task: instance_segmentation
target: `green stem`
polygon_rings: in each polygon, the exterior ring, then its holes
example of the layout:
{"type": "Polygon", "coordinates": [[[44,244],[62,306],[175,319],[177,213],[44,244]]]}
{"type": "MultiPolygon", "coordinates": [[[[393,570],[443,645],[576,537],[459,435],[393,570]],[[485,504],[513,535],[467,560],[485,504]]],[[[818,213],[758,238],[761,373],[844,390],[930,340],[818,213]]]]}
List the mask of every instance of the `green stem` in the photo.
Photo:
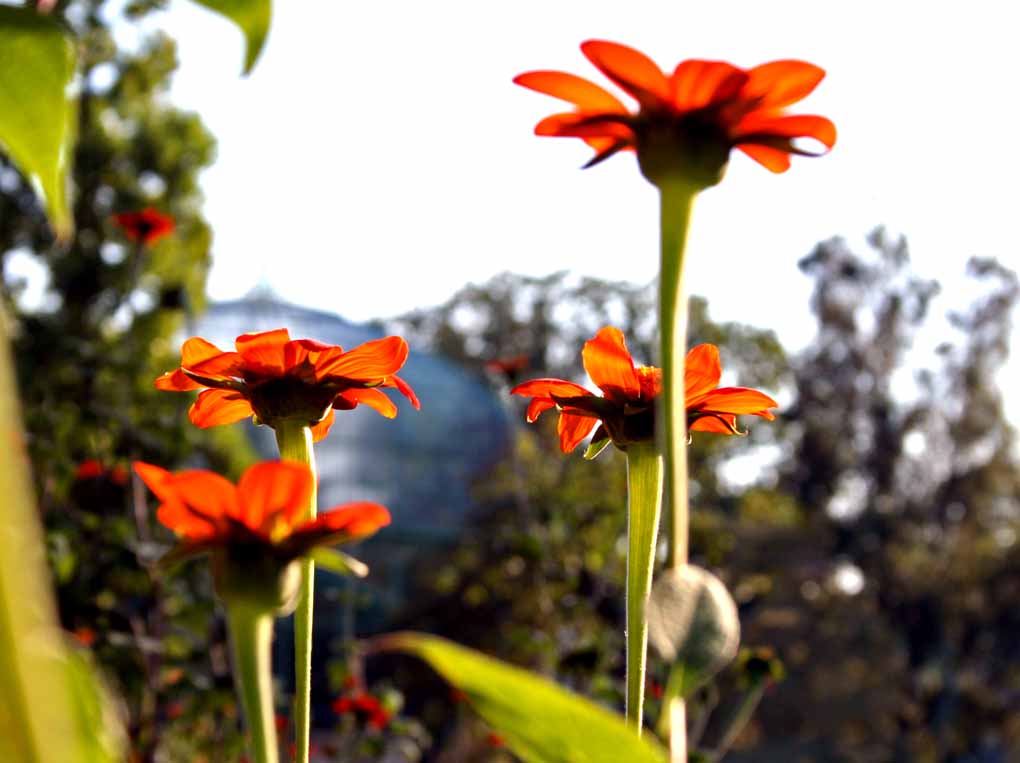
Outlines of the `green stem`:
{"type": "MultiPolygon", "coordinates": [[[[314,562],[309,557],[300,560],[302,576],[294,623],[295,645],[295,681],[294,718],[296,753],[295,763],[308,763],[310,735],[312,636],[314,593],[314,562]]],[[[284,421],[275,428],[281,459],[300,462],[310,467],[318,485],[311,431],[309,427],[284,421]]],[[[312,490],[308,506],[300,519],[313,519],[317,510],[316,490],[312,490]]]]}
{"type": "Polygon", "coordinates": [[[273,614],[235,605],[228,608],[228,620],[235,663],[235,674],[242,698],[245,715],[256,763],[279,763],[278,748],[274,719],[274,710],[272,692],[271,647],[273,623],[273,614]]]}
{"type": "Polygon", "coordinates": [[[688,506],[686,444],[687,434],[684,384],[687,324],[687,296],[683,287],[684,255],[691,212],[697,191],[681,184],[665,185],[660,186],[661,216],[661,260],[659,306],[660,358],[663,374],[663,406],[659,415],[665,426],[659,428],[666,465],[666,481],[669,498],[670,520],[668,524],[670,542],[669,567],[679,568],[686,564],[688,556],[688,506]]]}
{"type": "Polygon", "coordinates": [[[637,444],[629,447],[627,453],[628,497],[628,539],[626,599],[626,714],[628,722],[640,735],[642,730],[644,695],[647,661],[648,625],[647,605],[650,594],[662,495],[662,458],[653,444],[637,444]]]}
{"type": "Polygon", "coordinates": [[[686,704],[680,693],[682,688],[684,672],[682,665],[675,665],[671,670],[664,691],[662,705],[659,718],[656,725],[656,732],[669,740],[670,763],[687,763],[686,704]]]}
{"type": "MultiPolygon", "coordinates": [[[[680,569],[687,563],[689,514],[687,461],[687,424],[685,400],[685,366],[687,334],[687,296],[683,286],[684,257],[692,209],[697,189],[680,181],[660,183],[660,224],[661,248],[659,310],[660,358],[663,374],[663,405],[659,410],[658,431],[665,462],[665,476],[669,515],[667,530],[670,542],[668,564],[671,569],[680,569]]],[[[686,761],[686,713],[683,699],[677,697],[669,700],[667,710],[670,720],[670,755],[672,761],[686,761]]]]}
{"type": "Polygon", "coordinates": [[[758,680],[750,687],[740,704],[736,709],[726,725],[726,729],[718,746],[708,758],[710,763],[716,763],[722,759],[751,719],[768,686],[768,680],[758,680]]]}

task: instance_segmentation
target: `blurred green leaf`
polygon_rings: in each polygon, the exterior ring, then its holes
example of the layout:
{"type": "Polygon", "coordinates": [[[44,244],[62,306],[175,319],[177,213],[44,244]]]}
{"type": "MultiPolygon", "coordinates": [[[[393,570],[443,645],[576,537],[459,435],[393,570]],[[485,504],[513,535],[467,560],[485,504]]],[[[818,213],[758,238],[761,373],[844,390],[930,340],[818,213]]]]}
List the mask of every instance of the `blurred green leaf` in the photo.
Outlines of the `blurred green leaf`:
{"type": "Polygon", "coordinates": [[[361,578],[366,577],[369,571],[368,566],[359,560],[343,552],[330,548],[321,547],[313,549],[310,555],[317,567],[342,576],[353,576],[361,578]]]}
{"type": "Polygon", "coordinates": [[[246,42],[244,73],[249,74],[262,51],[268,32],[271,19],[271,0],[196,0],[194,1],[224,16],[234,22],[243,32],[246,42]]]}
{"type": "Polygon", "coordinates": [[[0,6],[0,144],[28,179],[43,201],[52,227],[60,239],[70,237],[73,227],[68,198],[68,180],[75,130],[76,101],[69,94],[69,86],[76,67],[75,47],[65,30],[51,18],[39,14],[34,9],[0,6]]]}
{"type": "Polygon", "coordinates": [[[562,688],[549,680],[435,636],[416,633],[400,633],[381,639],[381,649],[407,652],[422,658],[455,687],[466,694],[472,706],[484,720],[503,736],[509,750],[528,763],[665,763],[667,754],[658,744],[638,738],[625,724],[622,717],[562,688]]]}
{"type": "Polygon", "coordinates": [[[0,492],[4,497],[4,514],[0,539],[0,761],[32,761],[36,763],[109,763],[120,758],[115,725],[97,727],[98,718],[109,718],[98,686],[70,653],[57,626],[45,557],[46,545],[38,524],[25,455],[21,449],[20,413],[6,339],[6,326],[0,321],[0,422],[11,446],[0,457],[0,492]]]}

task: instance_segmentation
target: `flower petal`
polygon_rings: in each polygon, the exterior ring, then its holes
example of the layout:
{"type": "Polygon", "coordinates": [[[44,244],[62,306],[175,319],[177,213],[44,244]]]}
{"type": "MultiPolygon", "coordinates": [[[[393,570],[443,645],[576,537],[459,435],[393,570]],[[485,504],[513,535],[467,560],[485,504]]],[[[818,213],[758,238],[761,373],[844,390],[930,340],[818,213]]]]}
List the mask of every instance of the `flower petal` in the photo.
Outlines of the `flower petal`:
{"type": "Polygon", "coordinates": [[[717,387],[721,376],[721,363],[718,349],[715,345],[705,343],[692,348],[687,354],[685,364],[685,394],[686,408],[697,404],[703,396],[717,387]]]}
{"type": "Polygon", "coordinates": [[[362,537],[375,532],[380,528],[391,523],[391,515],[383,505],[371,502],[353,502],[326,510],[318,515],[316,519],[299,527],[297,533],[304,533],[310,530],[327,530],[332,534],[342,532],[351,537],[362,537]]]}
{"type": "Polygon", "coordinates": [[[511,389],[510,394],[536,398],[529,404],[527,419],[532,424],[540,413],[556,405],[551,395],[562,397],[589,396],[594,394],[580,385],[564,380],[549,378],[541,378],[522,383],[511,389]]]}
{"type": "Polygon", "coordinates": [[[679,111],[692,111],[720,103],[733,98],[748,81],[749,75],[741,69],[726,62],[694,59],[681,62],[674,71],[669,81],[672,104],[679,111]]]}
{"type": "Polygon", "coordinates": [[[396,335],[367,342],[326,362],[317,364],[316,373],[318,379],[344,379],[369,382],[382,380],[398,371],[405,363],[409,352],[407,342],[396,335]]]}
{"type": "Polygon", "coordinates": [[[710,415],[699,417],[689,425],[689,431],[701,431],[732,435],[737,431],[736,426],[736,419],[735,415],[710,415]]]}
{"type": "Polygon", "coordinates": [[[364,404],[372,408],[385,417],[393,419],[397,414],[397,407],[388,396],[375,387],[366,389],[352,389],[346,390],[338,395],[347,405],[339,405],[341,410],[348,410],[360,404],[364,404]]]}
{"type": "Polygon", "coordinates": [[[581,416],[565,412],[561,412],[557,428],[560,438],[560,445],[562,452],[569,453],[589,435],[598,423],[598,419],[586,416],[581,416]]]}
{"type": "Polygon", "coordinates": [[[557,71],[531,71],[519,75],[512,80],[516,84],[555,97],[573,104],[585,112],[598,111],[627,113],[627,109],[622,102],[609,92],[600,86],[576,75],[557,71]]]}
{"type": "Polygon", "coordinates": [[[198,514],[177,498],[161,503],[157,510],[157,519],[165,526],[173,531],[178,535],[193,540],[200,540],[214,538],[219,534],[219,529],[216,523],[205,518],[198,514]]]}
{"type": "Polygon", "coordinates": [[[319,442],[327,436],[334,422],[335,416],[335,411],[331,407],[325,417],[311,427],[312,438],[313,442],[319,442]]]}
{"type": "Polygon", "coordinates": [[[411,387],[401,378],[393,374],[383,382],[381,386],[395,388],[408,399],[416,410],[421,410],[421,403],[411,387]]]}
{"type": "Polygon", "coordinates": [[[244,334],[238,337],[235,342],[236,349],[243,359],[247,370],[262,376],[282,376],[286,369],[284,361],[284,346],[290,341],[289,332],[284,328],[264,332],[244,334]]]}
{"type": "Polygon", "coordinates": [[[213,426],[230,424],[254,415],[250,402],[240,393],[234,390],[218,389],[208,389],[201,392],[189,411],[189,417],[193,424],[200,428],[208,428],[213,426]]]}
{"type": "Polygon", "coordinates": [[[641,388],[632,358],[626,346],[622,332],[614,327],[608,326],[599,330],[595,337],[585,343],[582,353],[582,358],[585,369],[592,381],[609,397],[620,403],[630,400],[638,400],[641,396],[641,388]]]}
{"type": "Polygon", "coordinates": [[[283,529],[290,531],[302,512],[306,510],[309,498],[314,488],[314,478],[308,466],[294,461],[269,461],[256,464],[246,470],[238,482],[237,491],[242,514],[241,521],[253,530],[261,531],[268,537],[283,529]]]}
{"type": "Polygon", "coordinates": [[[237,488],[228,480],[213,472],[205,470],[190,470],[173,475],[171,487],[176,497],[201,518],[207,519],[213,522],[229,517],[240,521],[242,517],[237,488]]]}
{"type": "Polygon", "coordinates": [[[790,169],[791,163],[790,153],[781,149],[769,146],[757,144],[742,143],[735,145],[738,149],[767,169],[778,174],[790,169]]]}
{"type": "Polygon", "coordinates": [[[179,368],[173,371],[167,372],[156,378],[154,383],[156,388],[165,391],[190,391],[203,388],[203,386],[189,377],[179,368]]]}
{"type": "Polygon", "coordinates": [[[825,70],[815,65],[800,60],[778,60],[754,67],[748,71],[749,77],[741,95],[742,99],[754,99],[757,103],[757,107],[772,109],[785,107],[802,99],[812,92],[825,76],[825,70]]]}
{"type": "Polygon", "coordinates": [[[734,128],[732,138],[737,145],[748,144],[772,145],[768,139],[775,138],[793,139],[798,138],[808,138],[818,141],[829,151],[835,144],[837,136],[836,127],[832,121],[824,117],[812,115],[757,116],[752,115],[744,119],[734,128]]]}
{"type": "Polygon", "coordinates": [[[728,387],[713,390],[702,397],[701,401],[695,406],[688,405],[688,410],[705,411],[732,414],[753,414],[771,420],[776,417],[767,409],[778,407],[778,403],[771,398],[758,390],[741,387],[728,387]]]}
{"type": "Polygon", "coordinates": [[[168,500],[173,495],[172,482],[173,475],[168,471],[154,465],[136,460],[133,464],[134,471],[150,490],[162,501],[168,500]]]}
{"type": "Polygon", "coordinates": [[[582,52],[602,73],[636,99],[644,109],[659,110],[669,105],[670,90],[668,80],[662,71],[649,57],[630,47],[613,42],[598,40],[588,40],[581,45],[582,52]]]}
{"type": "Polygon", "coordinates": [[[192,337],[184,342],[181,349],[182,358],[181,367],[174,371],[165,373],[155,380],[156,389],[171,391],[188,391],[201,388],[202,385],[189,378],[180,368],[192,369],[211,362],[210,368],[216,369],[220,368],[218,358],[225,355],[234,356],[236,353],[225,353],[214,345],[201,337],[192,337]]]}

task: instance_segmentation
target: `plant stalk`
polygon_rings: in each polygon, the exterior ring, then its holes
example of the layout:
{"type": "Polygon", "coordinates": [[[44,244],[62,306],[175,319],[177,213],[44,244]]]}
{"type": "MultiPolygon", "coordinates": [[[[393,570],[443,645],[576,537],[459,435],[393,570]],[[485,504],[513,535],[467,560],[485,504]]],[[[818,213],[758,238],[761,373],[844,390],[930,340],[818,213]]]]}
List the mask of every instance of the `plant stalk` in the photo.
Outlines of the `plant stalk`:
{"type": "MultiPolygon", "coordinates": [[[[296,763],[308,763],[311,719],[311,686],[312,640],[314,594],[314,561],[306,556],[300,562],[302,575],[299,595],[294,617],[295,665],[294,727],[295,731],[296,763]]],[[[311,492],[309,502],[301,516],[300,520],[313,519],[317,512],[317,489],[318,481],[310,427],[284,421],[276,427],[276,436],[281,459],[303,463],[310,468],[315,479],[315,487],[311,492]]]]}
{"type": "Polygon", "coordinates": [[[257,611],[241,606],[228,606],[228,620],[235,664],[234,671],[240,692],[254,756],[255,763],[279,763],[275,723],[272,691],[271,648],[273,624],[272,612],[257,611]]]}
{"type": "Polygon", "coordinates": [[[627,453],[628,499],[628,544],[626,590],[626,714],[628,725],[632,725],[640,736],[642,730],[647,664],[648,625],[647,606],[651,588],[661,504],[663,480],[662,459],[655,444],[637,444],[629,447],[627,453]]]}
{"type": "MultiPolygon", "coordinates": [[[[668,566],[672,569],[681,569],[688,562],[689,509],[687,459],[687,423],[685,399],[685,368],[688,309],[687,295],[683,287],[684,259],[692,208],[698,190],[680,179],[660,183],[660,225],[661,247],[659,305],[660,359],[663,375],[663,404],[659,409],[657,430],[665,464],[665,477],[669,518],[667,524],[669,543],[668,566]]],[[[670,755],[672,761],[686,761],[686,714],[683,698],[676,697],[669,700],[666,710],[670,720],[670,755]]]]}

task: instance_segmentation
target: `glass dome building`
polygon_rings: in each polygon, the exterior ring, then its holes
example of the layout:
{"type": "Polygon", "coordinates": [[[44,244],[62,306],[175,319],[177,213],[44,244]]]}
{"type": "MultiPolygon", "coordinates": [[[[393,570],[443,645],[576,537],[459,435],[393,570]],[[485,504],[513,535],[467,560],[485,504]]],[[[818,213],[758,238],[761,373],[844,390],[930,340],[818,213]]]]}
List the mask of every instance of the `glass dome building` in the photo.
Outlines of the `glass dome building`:
{"type": "MultiPolygon", "coordinates": [[[[418,412],[401,394],[389,394],[399,408],[397,418],[388,420],[366,406],[338,412],[329,436],[315,446],[320,480],[318,506],[323,509],[354,500],[373,500],[390,508],[394,522],[351,552],[371,566],[369,579],[358,584],[321,572],[317,582],[316,638],[328,639],[355,631],[353,598],[358,599],[357,635],[383,630],[405,602],[410,565],[454,540],[473,507],[470,482],[506,455],[512,434],[505,407],[485,379],[441,358],[413,349],[401,374],[422,401],[418,412]]],[[[292,338],[308,338],[349,348],[385,335],[371,326],[354,324],[332,314],[281,302],[263,287],[240,300],[213,304],[194,323],[192,332],[227,350],[239,334],[287,327],[292,338]]],[[[261,458],[278,457],[272,430],[248,424],[252,441],[261,458]]]]}

